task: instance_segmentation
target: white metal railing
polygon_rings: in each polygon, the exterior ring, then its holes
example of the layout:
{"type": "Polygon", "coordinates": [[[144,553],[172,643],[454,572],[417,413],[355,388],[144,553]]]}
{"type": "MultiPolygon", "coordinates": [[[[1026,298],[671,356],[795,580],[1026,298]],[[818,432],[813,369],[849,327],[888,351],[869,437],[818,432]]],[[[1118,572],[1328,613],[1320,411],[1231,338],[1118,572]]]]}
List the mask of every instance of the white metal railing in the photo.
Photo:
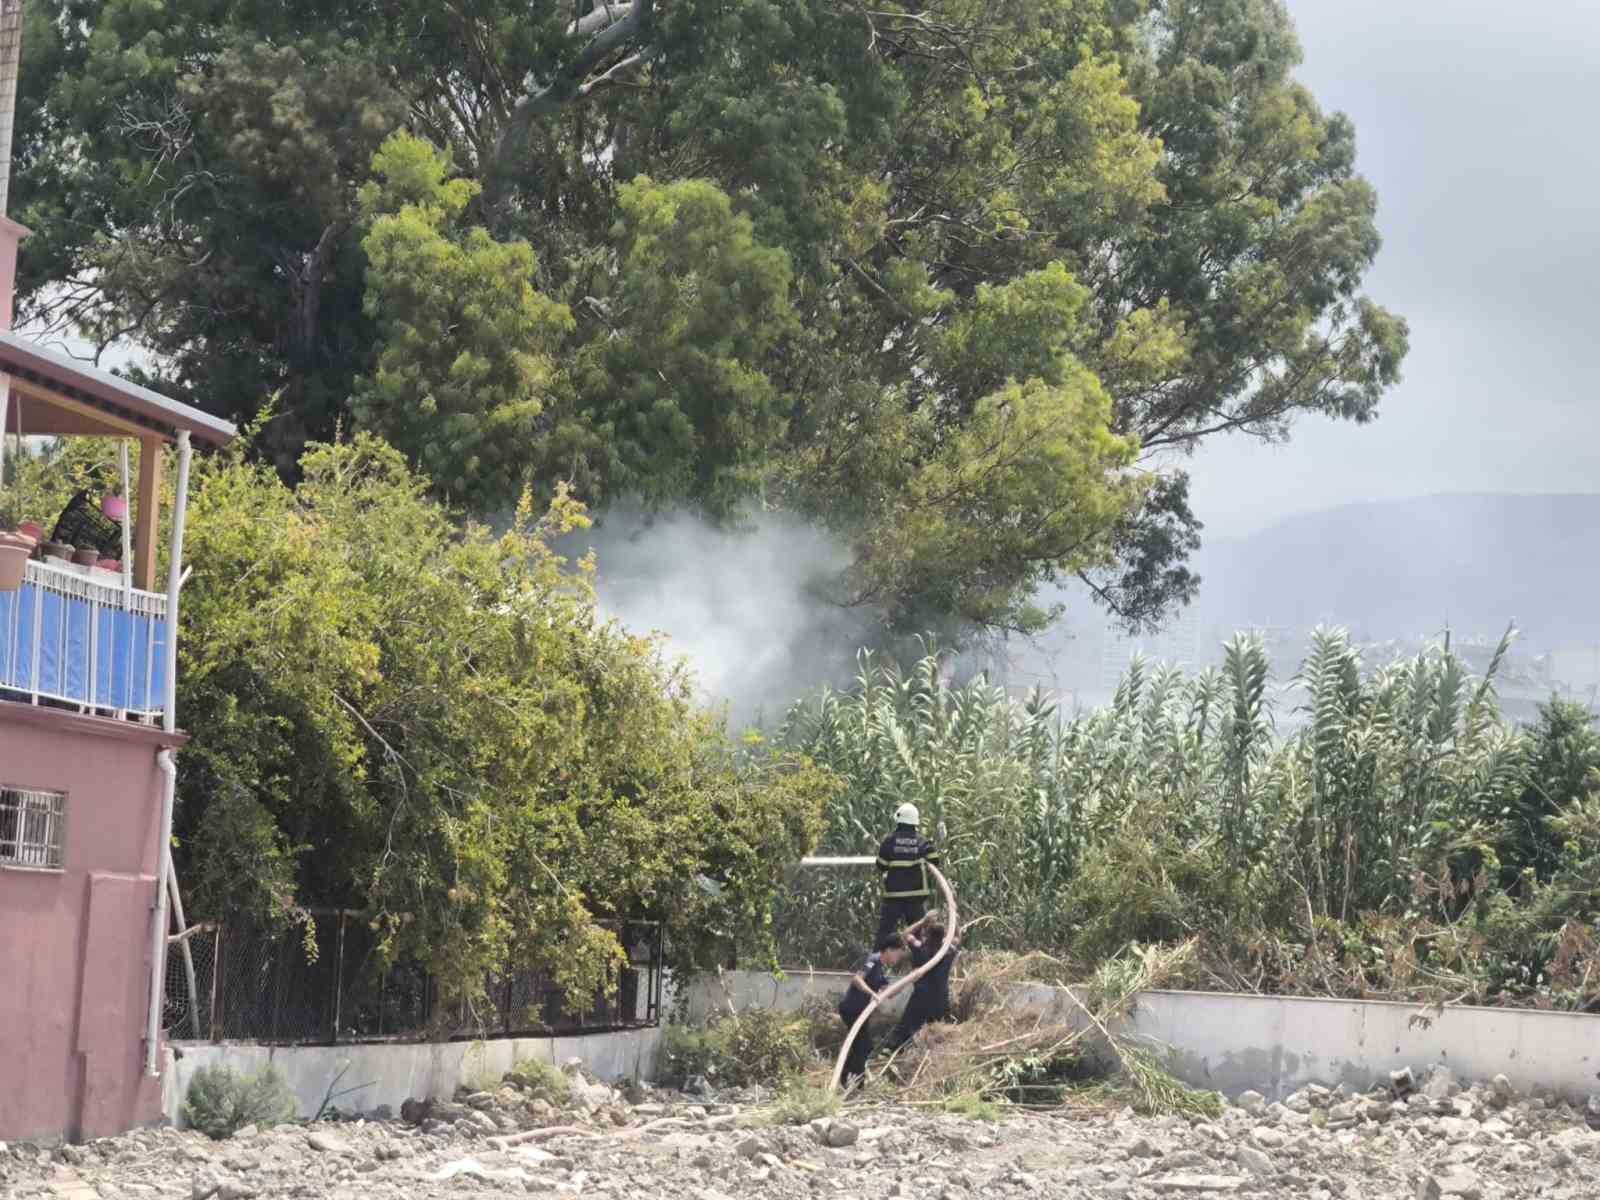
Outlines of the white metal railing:
{"type": "Polygon", "coordinates": [[[37,703],[48,700],[144,721],[162,714],[165,691],[166,596],[125,586],[120,577],[67,563],[29,561],[21,590],[0,595],[0,694],[37,703]]]}
{"type": "Polygon", "coordinates": [[[64,794],[0,787],[0,867],[19,867],[40,870],[60,870],[63,864],[64,794]]]}

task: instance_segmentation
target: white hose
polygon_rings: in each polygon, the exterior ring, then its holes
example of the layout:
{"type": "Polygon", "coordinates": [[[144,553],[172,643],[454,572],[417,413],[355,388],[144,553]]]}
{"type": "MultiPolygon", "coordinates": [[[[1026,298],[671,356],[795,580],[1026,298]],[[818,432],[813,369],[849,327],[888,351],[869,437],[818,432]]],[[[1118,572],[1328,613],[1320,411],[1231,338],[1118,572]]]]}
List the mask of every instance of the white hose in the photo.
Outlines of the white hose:
{"type": "MultiPolygon", "coordinates": [[[[152,933],[146,1068],[150,1077],[158,1076],[159,1037],[169,914],[170,855],[176,780],[176,763],[172,748],[162,748],[156,759],[163,776],[162,798],[158,848],[156,908],[152,933]]],[[[166,621],[164,731],[176,732],[176,683],[179,600],[182,578],[182,552],[185,531],[192,446],[188,431],[178,433],[179,462],[170,550],[166,621]]]]}
{"type": "Polygon", "coordinates": [[[934,866],[927,864],[926,869],[932,874],[944,897],[948,911],[946,934],[938,951],[925,964],[893,983],[872,999],[850,1028],[840,1050],[828,1088],[830,1093],[838,1089],[849,1052],[858,1034],[879,1006],[924,976],[946,957],[954,942],[958,926],[958,915],[953,891],[942,873],[934,866]]]}

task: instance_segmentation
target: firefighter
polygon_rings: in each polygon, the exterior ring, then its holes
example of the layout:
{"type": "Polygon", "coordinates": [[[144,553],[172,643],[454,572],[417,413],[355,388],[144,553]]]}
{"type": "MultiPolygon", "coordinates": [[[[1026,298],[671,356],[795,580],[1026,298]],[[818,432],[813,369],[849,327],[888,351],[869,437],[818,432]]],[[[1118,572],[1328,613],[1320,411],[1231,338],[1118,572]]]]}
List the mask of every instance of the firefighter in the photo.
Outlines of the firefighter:
{"type": "MultiPolygon", "coordinates": [[[[950,975],[957,952],[958,938],[953,938],[950,950],[931,970],[915,981],[902,1017],[885,1045],[891,1052],[912,1038],[926,1023],[951,1020],[950,975]]],[[[948,935],[941,913],[931,911],[906,933],[905,940],[908,946],[913,969],[922,967],[930,961],[939,950],[948,935]]]]}
{"type": "MultiPolygon", "coordinates": [[[[848,1033],[871,1000],[877,999],[888,983],[889,971],[899,966],[907,955],[906,944],[899,935],[891,934],[878,942],[853,977],[836,1010],[848,1033]]],[[[874,1048],[868,1027],[862,1026],[846,1058],[842,1081],[847,1091],[858,1081],[864,1080],[865,1068],[874,1048]]]]}
{"type": "Polygon", "coordinates": [[[877,862],[883,885],[881,909],[875,944],[906,927],[912,926],[924,916],[931,893],[931,878],[926,868],[929,864],[938,865],[939,857],[932,843],[919,834],[920,815],[915,804],[901,804],[896,813],[896,829],[880,843],[877,862]]]}

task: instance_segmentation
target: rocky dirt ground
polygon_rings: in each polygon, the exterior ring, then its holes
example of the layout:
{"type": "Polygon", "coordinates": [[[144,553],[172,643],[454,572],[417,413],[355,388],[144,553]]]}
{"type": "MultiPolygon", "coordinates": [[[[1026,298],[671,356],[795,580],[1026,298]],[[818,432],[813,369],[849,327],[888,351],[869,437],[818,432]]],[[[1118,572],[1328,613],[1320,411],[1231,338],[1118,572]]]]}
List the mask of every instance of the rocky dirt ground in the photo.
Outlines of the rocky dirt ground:
{"type": "Polygon", "coordinates": [[[1543,1096],[1518,1097],[1504,1080],[1462,1090],[1446,1070],[1436,1069],[1422,1082],[1400,1072],[1392,1085],[1361,1096],[1311,1087],[1277,1105],[1247,1092],[1216,1121],[1137,1117],[1130,1111],[1023,1113],[993,1122],[867,1100],[808,1126],[775,1126],[759,1092],[703,1098],[641,1090],[619,1093],[572,1072],[572,1094],[560,1109],[516,1078],[494,1090],[460,1095],[455,1103],[407,1102],[400,1120],[364,1119],[243,1130],[223,1142],[168,1128],[53,1149],[0,1145],[0,1196],[70,1200],[245,1200],[278,1197],[354,1200],[466,1200],[513,1195],[720,1200],[977,1200],[981,1197],[1146,1198],[1227,1195],[1351,1200],[1600,1197],[1600,1098],[1583,1111],[1543,1096]]]}

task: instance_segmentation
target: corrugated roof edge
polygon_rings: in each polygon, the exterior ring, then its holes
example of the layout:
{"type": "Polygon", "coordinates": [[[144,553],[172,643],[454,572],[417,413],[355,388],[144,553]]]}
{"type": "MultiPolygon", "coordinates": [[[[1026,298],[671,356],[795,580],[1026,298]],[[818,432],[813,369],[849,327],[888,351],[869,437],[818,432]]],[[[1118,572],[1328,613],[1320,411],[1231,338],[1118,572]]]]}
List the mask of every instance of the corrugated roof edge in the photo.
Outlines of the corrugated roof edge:
{"type": "Polygon", "coordinates": [[[152,426],[152,432],[170,434],[186,430],[197,439],[219,446],[234,440],[238,431],[234,425],[195,408],[170,399],[127,380],[48,349],[13,332],[0,332],[0,370],[29,379],[33,382],[95,405],[125,412],[152,426]]]}

